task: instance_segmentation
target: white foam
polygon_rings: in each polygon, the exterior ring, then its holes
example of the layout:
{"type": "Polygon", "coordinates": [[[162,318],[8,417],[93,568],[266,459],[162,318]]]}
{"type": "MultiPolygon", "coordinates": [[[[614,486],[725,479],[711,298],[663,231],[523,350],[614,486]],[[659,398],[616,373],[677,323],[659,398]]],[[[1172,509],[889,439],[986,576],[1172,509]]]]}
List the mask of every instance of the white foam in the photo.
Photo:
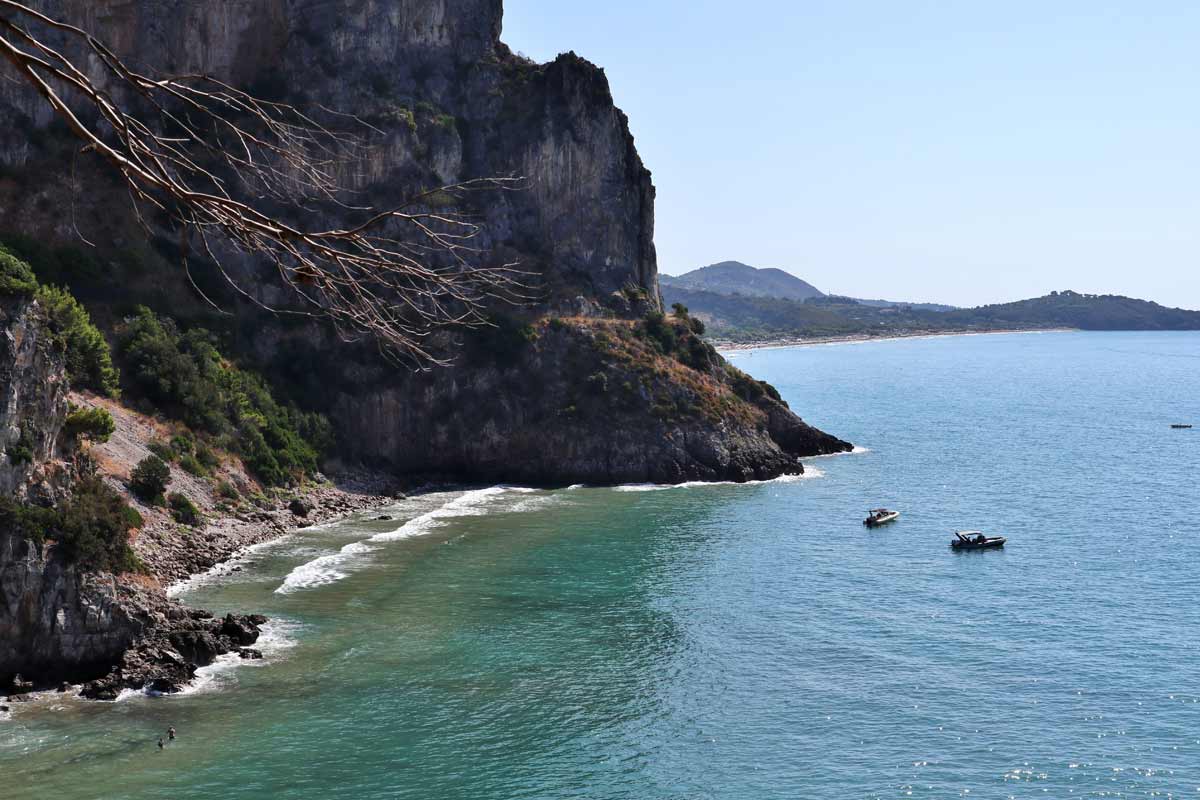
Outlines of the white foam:
{"type": "Polygon", "coordinates": [[[282,585],[274,591],[279,594],[286,594],[302,589],[307,589],[329,584],[347,577],[348,573],[342,569],[355,559],[374,551],[370,545],[360,541],[345,545],[336,553],[320,556],[293,569],[286,577],[282,585]]]}
{"type": "Polygon", "coordinates": [[[412,519],[395,529],[372,536],[368,541],[377,542],[391,542],[426,534],[441,525],[441,519],[484,515],[488,511],[488,507],[491,502],[505,493],[514,491],[525,493],[536,491],[531,489],[497,486],[467,492],[441,506],[412,519]]]}
{"type": "Polygon", "coordinates": [[[294,568],[275,591],[280,595],[330,584],[346,578],[353,563],[377,549],[374,545],[401,540],[428,533],[442,524],[443,519],[484,515],[490,511],[489,506],[498,498],[508,493],[529,494],[539,490],[523,487],[496,486],[469,491],[427,512],[407,521],[395,529],[374,535],[365,540],[349,543],[336,553],[323,555],[294,568]]]}
{"type": "Polygon", "coordinates": [[[745,486],[781,483],[789,483],[824,477],[825,473],[818,468],[807,465],[804,474],[796,475],[783,475],[769,480],[753,480],[741,482],[735,481],[690,481],[673,484],[626,484],[613,487],[613,491],[622,492],[642,492],[723,486],[745,486]]]}
{"type": "Polygon", "coordinates": [[[166,594],[170,597],[174,597],[187,591],[217,582],[228,577],[254,561],[256,556],[262,552],[279,545],[288,543],[295,535],[286,533],[286,535],[243,548],[233,557],[216,565],[207,571],[189,577],[173,584],[166,589],[166,594]]]}
{"type": "Polygon", "coordinates": [[[872,452],[869,448],[855,445],[851,451],[846,451],[806,457],[806,459],[827,458],[831,458],[852,455],[859,455],[872,452]]]}

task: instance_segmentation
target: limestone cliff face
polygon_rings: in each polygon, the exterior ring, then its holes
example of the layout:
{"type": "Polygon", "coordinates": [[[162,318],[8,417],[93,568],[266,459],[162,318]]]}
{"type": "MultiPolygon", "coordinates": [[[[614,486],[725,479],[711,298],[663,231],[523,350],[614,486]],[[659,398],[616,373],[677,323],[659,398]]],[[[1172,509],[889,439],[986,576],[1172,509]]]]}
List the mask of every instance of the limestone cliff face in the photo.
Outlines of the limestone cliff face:
{"type": "MultiPolygon", "coordinates": [[[[526,191],[482,193],[473,201],[486,229],[478,243],[495,263],[517,262],[535,275],[542,299],[536,307],[512,312],[528,321],[549,317],[634,319],[661,307],[654,244],[654,185],[635,148],[625,115],[615,106],[604,71],[570,52],[542,66],[514,54],[501,42],[502,0],[39,0],[46,11],[89,28],[133,63],[166,72],[206,71],[262,96],[283,98],[301,108],[329,107],[354,113],[378,129],[360,160],[346,167],[342,181],[384,208],[413,190],[479,177],[517,175],[528,179],[526,191]]],[[[467,359],[434,375],[413,375],[381,361],[371,347],[346,346],[319,325],[246,324],[239,347],[255,361],[296,377],[302,402],[327,409],[340,429],[343,456],[401,470],[504,479],[609,481],[763,477],[789,471],[797,458],[849,446],[814,431],[782,405],[765,412],[771,424],[739,424],[701,415],[667,424],[655,414],[653,401],[618,406],[611,397],[574,405],[578,416],[565,420],[551,414],[561,399],[587,394],[569,350],[543,344],[509,366],[467,359]],[[530,385],[547,387],[545,402],[522,390],[530,385]],[[614,413],[627,421],[616,436],[609,427],[614,413]]],[[[22,124],[0,132],[0,165],[39,164],[27,130],[47,123],[47,113],[10,82],[0,82],[0,105],[14,108],[22,124]]],[[[38,217],[0,182],[0,217],[9,213],[30,234],[55,223],[38,217]]],[[[102,241],[114,223],[108,210],[79,222],[88,238],[102,241]]],[[[266,275],[253,282],[259,299],[270,304],[288,303],[288,295],[266,275]]],[[[245,275],[257,275],[255,263],[234,264],[245,275]]],[[[668,384],[688,379],[674,372],[661,379],[668,384]]]]}
{"type": "Polygon", "coordinates": [[[121,587],[113,574],[83,574],[57,556],[53,549],[0,531],[0,679],[20,674],[44,684],[57,680],[103,675],[151,621],[147,605],[137,602],[135,587],[121,587]]]}
{"type": "MultiPolygon", "coordinates": [[[[497,258],[517,256],[572,301],[571,292],[604,296],[632,284],[657,297],[656,261],[653,246],[653,186],[633,144],[625,116],[615,107],[602,70],[571,54],[542,67],[512,54],[500,41],[501,0],[39,0],[30,4],[92,31],[132,64],[163,73],[209,73],[264,96],[287,100],[306,110],[322,106],[352,112],[379,129],[362,160],[346,166],[343,183],[371,193],[372,204],[382,207],[414,190],[471,178],[516,175],[528,178],[530,191],[497,193],[486,198],[487,238],[479,243],[497,252],[497,258]]],[[[36,127],[53,119],[44,103],[12,81],[0,85],[0,108],[7,104],[36,127]]],[[[25,130],[0,131],[0,161],[17,166],[37,157],[25,130]]]]}
{"type": "MultiPolygon", "coordinates": [[[[49,544],[37,544],[0,529],[0,686],[14,673],[33,674],[47,680],[97,669],[118,657],[144,624],[135,605],[118,599],[121,592],[113,575],[84,575],[63,561],[49,544]]],[[[4,450],[0,455],[0,495],[49,503],[60,498],[68,468],[55,459],[67,410],[67,380],[62,352],[52,345],[37,303],[28,297],[7,297],[0,301],[0,434],[4,450]]]]}
{"type": "Polygon", "coordinates": [[[26,298],[6,298],[0,301],[0,457],[0,494],[23,498],[30,493],[48,493],[54,490],[52,476],[46,474],[55,451],[67,410],[68,388],[62,356],[55,350],[43,325],[37,304],[26,298]]]}
{"type": "Polygon", "coordinates": [[[685,365],[638,334],[639,326],[621,320],[555,319],[539,321],[500,353],[479,353],[479,343],[467,342],[468,369],[432,371],[357,397],[343,397],[339,414],[368,457],[406,471],[442,473],[484,481],[510,480],[549,485],[768,479],[803,472],[800,456],[841,452],[851,446],[806,424],[760,384],[734,369],[676,322],[679,351],[695,367],[685,365]]]}

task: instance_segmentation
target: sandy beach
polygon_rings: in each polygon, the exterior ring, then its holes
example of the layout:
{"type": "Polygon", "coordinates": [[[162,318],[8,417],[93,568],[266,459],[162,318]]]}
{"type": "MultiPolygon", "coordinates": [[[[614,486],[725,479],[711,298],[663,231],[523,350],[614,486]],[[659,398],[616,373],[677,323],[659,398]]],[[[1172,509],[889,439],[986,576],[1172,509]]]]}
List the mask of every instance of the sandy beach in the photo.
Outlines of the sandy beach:
{"type": "Polygon", "coordinates": [[[800,337],[747,341],[711,340],[711,344],[721,353],[733,353],[747,351],[825,345],[850,344],[893,341],[907,339],[939,338],[943,337],[1076,332],[1075,328],[1035,328],[1031,329],[969,330],[956,330],[942,331],[924,330],[875,336],[856,334],[842,336],[800,337]]]}

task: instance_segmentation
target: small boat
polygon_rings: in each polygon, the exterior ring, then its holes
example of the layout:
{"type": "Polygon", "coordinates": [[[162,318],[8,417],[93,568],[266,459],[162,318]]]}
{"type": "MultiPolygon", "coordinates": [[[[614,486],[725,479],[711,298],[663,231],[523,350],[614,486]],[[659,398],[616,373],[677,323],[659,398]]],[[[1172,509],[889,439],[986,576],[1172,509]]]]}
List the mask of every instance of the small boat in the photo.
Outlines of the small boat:
{"type": "Polygon", "coordinates": [[[1193,424],[1187,424],[1180,423],[1176,424],[1172,424],[1171,427],[1173,429],[1189,429],[1193,428],[1193,424]]]}
{"type": "Polygon", "coordinates": [[[951,541],[951,548],[955,550],[977,550],[997,548],[1002,548],[1006,542],[1006,537],[989,537],[979,531],[956,531],[955,539],[951,541]]]}
{"type": "Polygon", "coordinates": [[[883,508],[870,510],[868,516],[863,522],[866,527],[871,528],[881,526],[896,520],[900,516],[900,512],[883,508]]]}

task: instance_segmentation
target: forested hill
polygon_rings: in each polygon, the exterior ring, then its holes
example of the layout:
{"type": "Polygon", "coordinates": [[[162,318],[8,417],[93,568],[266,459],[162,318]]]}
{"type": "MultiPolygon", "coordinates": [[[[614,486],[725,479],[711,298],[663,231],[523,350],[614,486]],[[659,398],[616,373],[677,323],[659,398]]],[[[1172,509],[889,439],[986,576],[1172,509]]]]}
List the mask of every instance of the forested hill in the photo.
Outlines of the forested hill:
{"type": "Polygon", "coordinates": [[[1071,327],[1089,330],[1200,330],[1200,311],[1166,307],[1154,302],[1115,295],[1095,295],[1064,291],[1037,298],[948,312],[943,315],[950,324],[995,325],[1000,327],[1051,326],[1071,327]]]}
{"type": "Polygon", "coordinates": [[[682,303],[696,316],[704,320],[712,337],[737,341],[848,335],[885,335],[918,331],[980,331],[1014,329],[1075,328],[1087,330],[1200,330],[1200,311],[1168,308],[1152,302],[1114,295],[1092,295],[1066,291],[1016,302],[947,311],[935,311],[917,306],[874,307],[843,297],[820,297],[803,301],[689,290],[664,284],[663,291],[666,304],[682,303]]]}
{"type": "Polygon", "coordinates": [[[805,281],[783,270],[771,268],[760,269],[735,261],[727,261],[696,269],[679,276],[660,275],[660,284],[665,287],[714,292],[726,294],[735,292],[743,295],[800,300],[824,296],[823,292],[805,281]]]}

